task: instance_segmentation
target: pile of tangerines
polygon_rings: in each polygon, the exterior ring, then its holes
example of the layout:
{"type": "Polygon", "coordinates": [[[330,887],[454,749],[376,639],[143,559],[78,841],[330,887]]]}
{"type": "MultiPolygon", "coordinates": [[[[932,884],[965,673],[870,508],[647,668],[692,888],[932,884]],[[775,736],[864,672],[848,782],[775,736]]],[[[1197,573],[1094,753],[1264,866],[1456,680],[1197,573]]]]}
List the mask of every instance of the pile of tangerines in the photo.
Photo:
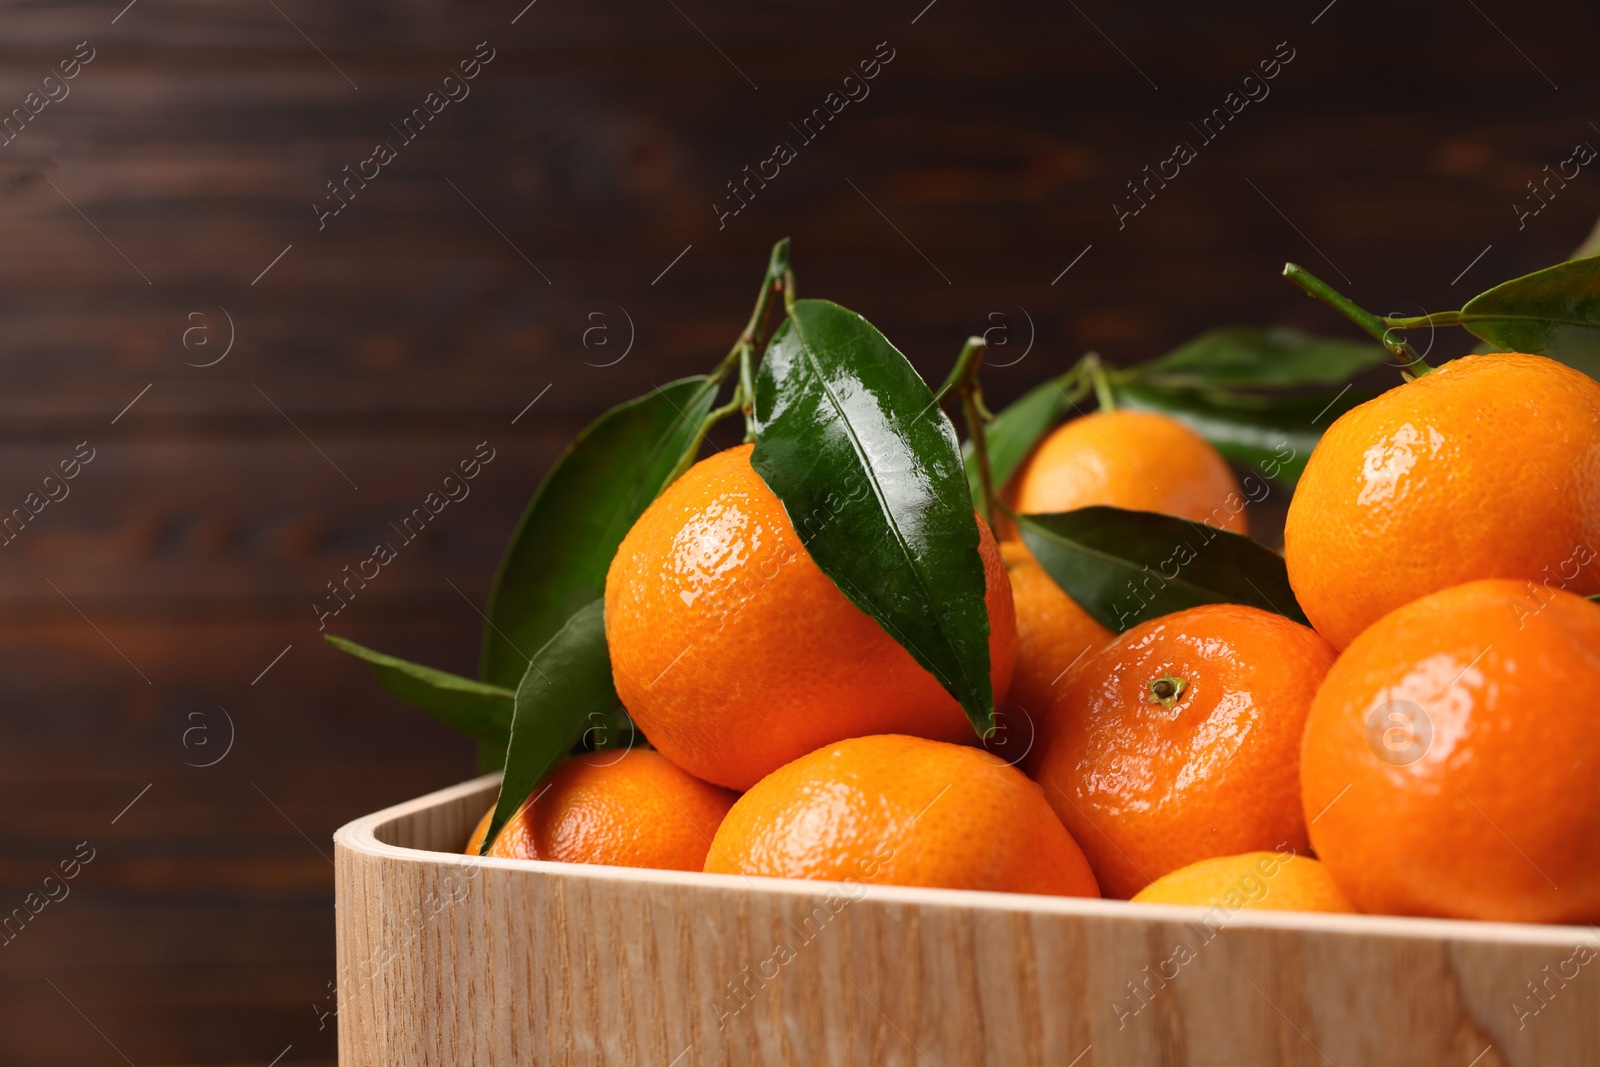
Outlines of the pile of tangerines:
{"type": "MultiPolygon", "coordinates": [[[[1314,449],[1289,506],[1282,552],[1308,626],[1251,606],[1212,603],[1152,619],[1114,636],[1055,584],[1003,518],[981,528],[992,680],[1007,749],[980,741],[954,698],[813,562],[779,500],[752,466],[750,445],[732,446],[695,463],[655,499],[623,539],[604,582],[604,626],[617,695],[650,746],[574,755],[542,782],[491,846],[488,855],[740,874],[1192,904],[1547,922],[1600,921],[1600,606],[1584,598],[1600,590],[1600,383],[1541,355],[1469,355],[1412,378],[1339,417],[1314,449]]],[[[1103,505],[1246,526],[1234,473],[1208,441],[1164,414],[1104,407],[1047,435],[999,495],[1017,515],[1103,505]]],[[[466,848],[477,854],[489,816],[466,848]]]]}

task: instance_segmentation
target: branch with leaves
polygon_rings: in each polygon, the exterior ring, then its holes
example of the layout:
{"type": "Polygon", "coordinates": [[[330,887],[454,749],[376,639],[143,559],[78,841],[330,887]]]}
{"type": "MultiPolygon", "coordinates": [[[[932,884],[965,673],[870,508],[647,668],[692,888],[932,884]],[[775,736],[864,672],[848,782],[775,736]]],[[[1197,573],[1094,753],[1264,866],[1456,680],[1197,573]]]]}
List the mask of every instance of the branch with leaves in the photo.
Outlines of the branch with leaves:
{"type": "Polygon", "coordinates": [[[548,771],[575,748],[639,741],[614,690],[604,628],[603,595],[608,568],[624,536],[650,503],[695,461],[707,434],[722,420],[742,415],[755,469],[791,516],[828,515],[829,522],[796,524],[808,554],[849,600],[879,623],[960,703],[980,736],[993,729],[995,705],[989,674],[989,629],[977,518],[1010,517],[1029,549],[1061,587],[1101,623],[1117,631],[1157,615],[1208,602],[1244,602],[1303,621],[1278,553],[1241,536],[1169,516],[1099,507],[1046,515],[1014,515],[1004,507],[1005,488],[1046,433],[1087,406],[1158,411],[1190,426],[1228,457],[1292,488],[1323,427],[1371,395],[1351,387],[1352,378],[1392,360],[1409,376],[1430,371],[1404,334],[1460,325],[1493,345],[1551,356],[1592,374],[1600,372],[1600,257],[1575,260],[1496,286],[1453,311],[1414,317],[1374,316],[1293,263],[1284,274],[1366,332],[1372,342],[1315,337],[1287,328],[1230,327],[1209,331],[1155,361],[1112,368],[1091,352],[996,414],[986,407],[982,385],[984,340],[969,337],[941,388],[932,391],[902,353],[862,316],[824,300],[798,300],[787,238],[772,248],[750,316],[726,356],[707,373],[667,383],[605,412],[579,434],[541,481],[508,542],[486,609],[479,680],[400,660],[330,634],[329,642],[368,663],[388,690],[479,741],[481,766],[505,771],[485,847],[548,771]],[[1171,559],[1177,545],[1189,549],[1182,573],[1149,598],[1126,599],[1125,586],[1171,559]],[[958,399],[968,433],[963,444],[941,405],[958,399]]]}

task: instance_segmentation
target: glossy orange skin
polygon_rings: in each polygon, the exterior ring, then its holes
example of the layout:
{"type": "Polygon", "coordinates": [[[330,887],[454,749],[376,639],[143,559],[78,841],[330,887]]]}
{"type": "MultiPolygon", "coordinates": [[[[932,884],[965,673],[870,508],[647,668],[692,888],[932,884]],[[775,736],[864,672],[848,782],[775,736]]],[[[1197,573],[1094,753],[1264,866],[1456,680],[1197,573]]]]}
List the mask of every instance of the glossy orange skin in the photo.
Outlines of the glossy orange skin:
{"type": "MultiPolygon", "coordinates": [[[[877,622],[850,602],[806,553],[781,503],[750,466],[751,445],[742,445],[696,463],[647,508],[623,541],[607,573],[605,623],[617,692],[637,725],[661,752],[699,778],[744,790],[778,767],[830,742],[864,734],[892,732],[976,743],[976,734],[957,702],[877,622]]],[[[984,562],[990,630],[991,680],[997,702],[1003,699],[1012,676],[1015,633],[1010,584],[993,538],[980,520],[980,551],[984,562]]]]}
{"type": "Polygon", "coordinates": [[[1286,850],[1281,852],[1261,851],[1203,860],[1164,875],[1132,897],[1134,903],[1179,904],[1221,909],[1227,912],[1250,910],[1349,913],[1356,910],[1318,860],[1286,850]]]}
{"type": "MultiPolygon", "coordinates": [[[[490,856],[677,870],[699,870],[718,826],[736,799],[736,794],[693,778],[653,750],[636,748],[589,753],[571,758],[558,765],[508,823],[489,850],[490,856]]],[[[492,808],[478,824],[464,851],[476,856],[492,814],[492,808]]]]}
{"type": "Polygon", "coordinates": [[[1032,780],[1001,760],[978,749],[900,735],[876,735],[845,740],[813,752],[773,772],[740,798],[718,831],[704,868],[708,872],[884,884],[1091,897],[1100,895],[1086,859],[1032,780]]]}
{"type": "Polygon", "coordinates": [[[1600,689],[1600,605],[1535,583],[1485,579],[1431,594],[1388,614],[1351,642],[1325,680],[1307,722],[1302,759],[1303,801],[1315,850],[1336,880],[1361,911],[1493,920],[1572,923],[1600,921],[1600,723],[1593,697],[1600,689]],[[1422,708],[1425,718],[1396,701],[1422,708]]]}
{"type": "Polygon", "coordinates": [[[1061,819],[1084,850],[1106,895],[1127,898],[1166,873],[1206,858],[1287,847],[1304,853],[1308,840],[1299,802],[1298,769],[1301,731],[1318,686],[1336,654],[1313,630],[1277,615],[1240,605],[1208,605],[1174,613],[1133,627],[1076,669],[1050,708],[1047,738],[1035,774],[1061,819]],[[1185,679],[1186,687],[1170,708],[1149,699],[1151,681],[1169,676],[1185,679]]]}
{"type": "Polygon", "coordinates": [[[1092,617],[1062,590],[1020,542],[1002,542],[1000,547],[1011,584],[1016,624],[1015,666],[1003,716],[1004,722],[988,746],[990,751],[1028,770],[1042,747],[1047,708],[1065,680],[1068,669],[1084,661],[1088,653],[1109,644],[1116,636],[1092,617]]]}
{"type": "Polygon", "coordinates": [[[1523,353],[1463,357],[1349,411],[1334,422],[1313,452],[1289,506],[1285,532],[1285,555],[1291,584],[1309,619],[1337,647],[1342,648],[1382,615],[1428,593],[1481,578],[1518,578],[1553,583],[1584,595],[1600,589],[1600,383],[1555,361],[1523,353]]]}
{"type": "Polygon", "coordinates": [[[1094,505],[1158,512],[1189,518],[1238,533],[1247,533],[1245,503],[1238,484],[1224,458],[1203,438],[1173,418],[1150,412],[1121,409],[1094,413],[1065,423],[1043,440],[1009,486],[1007,498],[1019,514],[1058,512],[1094,505]]]}

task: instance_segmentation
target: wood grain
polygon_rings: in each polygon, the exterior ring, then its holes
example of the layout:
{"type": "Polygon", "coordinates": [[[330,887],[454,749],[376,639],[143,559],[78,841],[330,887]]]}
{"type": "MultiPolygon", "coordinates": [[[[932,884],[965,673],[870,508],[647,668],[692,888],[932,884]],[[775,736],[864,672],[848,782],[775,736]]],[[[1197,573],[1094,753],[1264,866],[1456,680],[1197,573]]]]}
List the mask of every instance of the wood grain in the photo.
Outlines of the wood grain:
{"type": "Polygon", "coordinates": [[[537,1063],[818,1065],[952,1063],[1124,1065],[1278,1063],[1537,1065],[1592,1062],[1600,1053],[1600,986],[1586,976],[1600,939],[1587,928],[1258,912],[1224,916],[1199,909],[972,892],[841,885],[451,856],[494,797],[495,781],[481,778],[355,821],[336,833],[341,1062],[348,1067],[537,1063]],[[1543,983],[1538,1000],[1524,983],[1543,983]]]}

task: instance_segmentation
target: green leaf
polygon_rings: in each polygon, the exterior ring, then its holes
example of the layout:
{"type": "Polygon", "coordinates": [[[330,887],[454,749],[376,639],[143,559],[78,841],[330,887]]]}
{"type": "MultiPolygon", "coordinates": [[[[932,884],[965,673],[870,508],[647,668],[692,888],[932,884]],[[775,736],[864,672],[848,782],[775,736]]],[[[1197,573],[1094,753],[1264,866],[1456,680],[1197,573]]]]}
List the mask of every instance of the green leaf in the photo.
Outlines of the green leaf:
{"type": "Polygon", "coordinates": [[[1017,525],[1025,543],[1044,569],[1069,596],[1106,627],[1120,633],[1141,622],[1190,607],[1213,603],[1237,603],[1272,611],[1309,626],[1292,592],[1282,556],[1249,538],[1179,517],[1095,505],[1062,513],[1019,516],[1017,525]]]}
{"type": "Polygon", "coordinates": [[[1318,385],[1341,385],[1360,371],[1382,364],[1390,357],[1381,345],[1313,336],[1291,328],[1223,327],[1205,332],[1161,358],[1122,372],[1143,380],[1171,386],[1208,387],[1284,388],[1318,385]]]}
{"type": "Polygon", "coordinates": [[[643,510],[668,484],[680,464],[698,448],[701,426],[718,388],[707,376],[697,376],[674,381],[607,411],[581,433],[550,470],[529,503],[511,539],[492,590],[486,615],[481,674],[486,681],[510,688],[521,678],[532,650],[540,648],[574,611],[602,594],[606,572],[620,542],[643,510]]]}
{"type": "Polygon", "coordinates": [[[953,426],[934,402],[933,394],[900,352],[861,316],[827,301],[799,300],[770,343],[756,385],[757,440],[751,463],[780,500],[813,559],[851,601],[872,617],[953,695],[982,736],[993,727],[984,567],[978,551],[979,535],[953,426]]]}
{"type": "MultiPolygon", "coordinates": [[[[1039,441],[1086,393],[1076,380],[1078,372],[1072,371],[1037,386],[996,414],[985,430],[993,482],[998,490],[1005,486],[1025,461],[1039,441]]],[[[971,443],[964,442],[962,451],[971,497],[977,501],[981,496],[981,484],[971,443]]]]}
{"type": "Polygon", "coordinates": [[[394,695],[422,709],[439,721],[484,742],[504,742],[509,733],[512,720],[513,692],[506,688],[477,681],[387,655],[332,634],[324,634],[325,640],[335,647],[368,663],[381,683],[394,695]]]}
{"type": "Polygon", "coordinates": [[[1206,439],[1226,457],[1292,489],[1321,435],[1341,414],[1372,398],[1372,393],[1356,389],[1289,396],[1261,396],[1216,390],[1196,390],[1125,381],[1113,383],[1113,392],[1118,404],[1130,409],[1154,411],[1172,416],[1206,439]]]}
{"type": "Polygon", "coordinates": [[[1564,263],[1500,284],[1467,302],[1459,313],[1460,324],[1500,350],[1532,353],[1550,357],[1600,379],[1600,255],[1564,263]]]}
{"type": "Polygon", "coordinates": [[[603,620],[603,600],[596,599],[575,612],[526,664],[516,695],[504,773],[494,812],[480,854],[484,854],[512,815],[553,767],[566,756],[590,723],[609,715],[619,702],[613,684],[603,620]]]}

